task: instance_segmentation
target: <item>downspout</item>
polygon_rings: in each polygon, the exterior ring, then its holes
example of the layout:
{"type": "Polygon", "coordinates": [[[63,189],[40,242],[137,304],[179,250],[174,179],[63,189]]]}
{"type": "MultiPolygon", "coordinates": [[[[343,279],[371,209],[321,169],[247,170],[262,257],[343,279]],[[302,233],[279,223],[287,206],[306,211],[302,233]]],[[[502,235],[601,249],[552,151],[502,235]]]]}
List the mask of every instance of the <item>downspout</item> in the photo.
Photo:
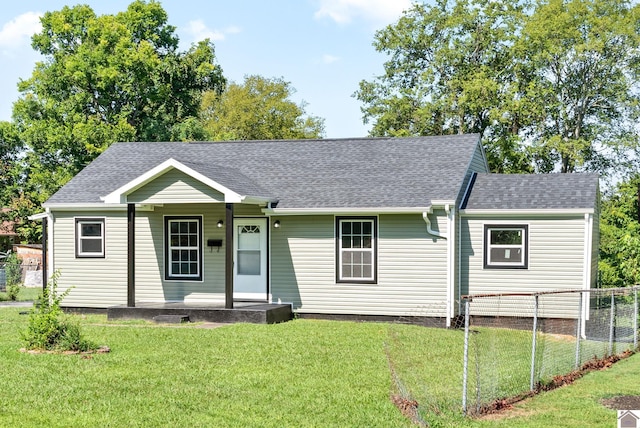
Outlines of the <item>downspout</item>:
{"type": "Polygon", "coordinates": [[[433,213],[433,207],[430,207],[428,211],[423,212],[423,219],[426,223],[427,233],[435,237],[447,240],[447,248],[446,252],[447,256],[446,269],[446,313],[445,315],[447,328],[451,326],[451,318],[454,277],[453,266],[454,237],[455,227],[453,223],[455,209],[450,206],[450,204],[445,204],[445,211],[447,215],[447,230],[446,235],[433,230],[428,215],[433,213]]]}
{"type": "MultiPolygon", "coordinates": [[[[592,259],[593,231],[593,214],[586,213],[584,217],[585,219],[585,236],[583,272],[583,289],[588,290],[591,288],[591,265],[593,261],[592,259]]],[[[581,332],[582,337],[586,337],[586,322],[589,318],[588,299],[588,293],[581,293],[583,315],[581,313],[583,321],[581,325],[581,332]]]]}
{"type": "Polygon", "coordinates": [[[454,310],[453,309],[455,290],[455,234],[456,230],[455,225],[455,206],[446,205],[445,209],[447,213],[448,224],[447,231],[448,236],[447,241],[448,250],[447,257],[448,274],[447,275],[448,279],[447,294],[447,308],[446,327],[450,329],[454,310]]]}
{"type": "MultiPolygon", "coordinates": [[[[422,213],[423,219],[425,221],[426,225],[427,233],[437,238],[446,239],[447,239],[447,237],[439,232],[434,231],[431,227],[431,223],[428,217],[428,215],[433,213],[433,207],[430,207],[429,210],[422,213]]],[[[449,206],[447,203],[446,207],[447,215],[449,211],[449,206]]]]}

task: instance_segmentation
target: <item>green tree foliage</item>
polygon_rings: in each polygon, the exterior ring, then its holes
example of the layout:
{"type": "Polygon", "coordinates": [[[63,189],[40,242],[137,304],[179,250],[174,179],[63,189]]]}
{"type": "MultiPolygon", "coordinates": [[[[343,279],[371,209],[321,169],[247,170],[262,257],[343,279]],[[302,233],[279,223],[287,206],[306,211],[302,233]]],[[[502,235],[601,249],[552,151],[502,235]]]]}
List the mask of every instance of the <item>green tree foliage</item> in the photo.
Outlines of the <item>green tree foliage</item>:
{"type": "Polygon", "coordinates": [[[416,4],[395,23],[376,33],[373,47],[390,56],[384,65],[385,73],[369,81],[362,81],[355,95],[364,104],[362,108],[365,122],[373,121],[372,135],[420,135],[475,132],[482,134],[490,166],[496,172],[563,171],[592,170],[605,173],[630,149],[637,147],[638,141],[632,127],[639,112],[637,94],[639,8],[624,0],[550,0],[506,2],[487,0],[436,0],[433,5],[416,4]]]}
{"type": "Polygon", "coordinates": [[[640,284],[640,226],[638,214],[638,192],[640,184],[640,174],[627,181],[620,183],[603,197],[600,216],[600,243],[599,282],[606,287],[621,287],[640,284]]]}
{"type": "Polygon", "coordinates": [[[202,92],[206,90],[221,91],[225,83],[220,67],[216,65],[213,45],[207,41],[199,43],[186,52],[179,52],[175,28],[167,23],[167,15],[158,2],[137,0],[124,11],[114,15],[97,16],[91,8],[85,5],[66,7],[59,11],[48,12],[41,18],[43,30],[32,38],[32,47],[45,56],[45,60],[37,64],[30,78],[19,83],[21,98],[14,104],[13,115],[21,137],[28,149],[23,176],[28,178],[25,189],[36,202],[42,202],[112,143],[116,141],[156,141],[171,140],[184,134],[185,124],[197,116],[202,92]]]}
{"type": "Polygon", "coordinates": [[[291,84],[280,78],[268,78],[255,75],[246,77],[243,84],[231,83],[223,93],[208,91],[203,98],[200,113],[204,128],[209,137],[214,140],[253,140],[321,138],[324,133],[324,119],[305,115],[305,103],[297,104],[290,99],[295,92],[291,84]]]}
{"type": "Polygon", "coordinates": [[[20,152],[22,148],[17,129],[11,122],[0,122],[0,209],[9,205],[13,196],[16,192],[16,187],[19,180],[19,170],[15,167],[18,160],[20,152]]]}

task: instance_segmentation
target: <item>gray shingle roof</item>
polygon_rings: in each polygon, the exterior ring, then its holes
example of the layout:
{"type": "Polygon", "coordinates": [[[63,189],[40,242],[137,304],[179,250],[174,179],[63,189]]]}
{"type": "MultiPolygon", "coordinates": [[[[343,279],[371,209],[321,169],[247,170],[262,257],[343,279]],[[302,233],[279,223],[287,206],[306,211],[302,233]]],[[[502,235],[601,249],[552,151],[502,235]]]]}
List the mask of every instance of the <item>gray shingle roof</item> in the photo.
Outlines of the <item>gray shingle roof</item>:
{"type": "Polygon", "coordinates": [[[471,209],[514,209],[518,210],[537,209],[594,209],[597,202],[598,182],[598,175],[587,173],[573,174],[478,174],[476,178],[466,203],[462,208],[471,209]]]}
{"type": "Polygon", "coordinates": [[[254,196],[266,196],[279,199],[278,208],[314,208],[423,207],[431,205],[431,200],[455,200],[479,139],[477,134],[430,137],[337,139],[315,140],[255,141],[180,143],[116,143],[111,146],[48,200],[48,204],[83,203],[101,202],[100,197],[110,193],[170,158],[177,160],[239,193],[254,196]]]}

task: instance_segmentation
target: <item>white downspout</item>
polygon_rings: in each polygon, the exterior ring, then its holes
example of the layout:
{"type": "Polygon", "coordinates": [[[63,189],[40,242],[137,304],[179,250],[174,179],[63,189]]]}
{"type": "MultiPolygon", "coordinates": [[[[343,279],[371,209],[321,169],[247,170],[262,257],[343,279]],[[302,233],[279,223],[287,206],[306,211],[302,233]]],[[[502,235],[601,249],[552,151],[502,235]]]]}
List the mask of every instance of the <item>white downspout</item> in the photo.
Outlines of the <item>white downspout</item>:
{"type": "MultiPolygon", "coordinates": [[[[446,239],[447,239],[447,237],[439,232],[434,231],[431,227],[431,223],[428,217],[428,215],[433,213],[433,207],[430,207],[429,210],[422,213],[423,219],[425,221],[426,225],[427,233],[437,238],[446,239]]],[[[449,211],[449,206],[447,203],[446,208],[447,214],[449,211]]]]}
{"type": "Polygon", "coordinates": [[[433,230],[428,215],[433,213],[433,209],[431,206],[428,211],[423,212],[423,219],[426,223],[427,233],[435,237],[447,240],[446,261],[446,306],[445,310],[446,326],[449,327],[451,326],[453,304],[452,303],[454,283],[454,269],[453,262],[455,229],[454,220],[454,214],[455,208],[451,207],[450,204],[445,204],[445,211],[447,215],[447,230],[446,235],[433,230]]]}
{"type": "MultiPolygon", "coordinates": [[[[593,214],[586,213],[584,217],[585,218],[584,249],[583,278],[583,289],[586,290],[590,289],[591,285],[592,242],[593,236],[593,214]]],[[[589,306],[588,308],[589,297],[587,293],[581,293],[582,303],[582,308],[583,312],[582,317],[583,321],[582,324],[581,333],[582,337],[586,337],[586,322],[589,318],[589,306]]]]}
{"type": "Polygon", "coordinates": [[[46,209],[47,215],[47,267],[47,272],[43,272],[43,275],[47,275],[47,285],[49,280],[52,276],[55,270],[54,263],[54,224],[55,218],[53,213],[48,208],[46,209]]]}
{"type": "Polygon", "coordinates": [[[448,222],[447,232],[448,236],[447,243],[448,248],[447,255],[448,276],[447,297],[447,313],[446,324],[447,328],[451,327],[451,321],[453,317],[454,307],[453,309],[455,290],[455,210],[455,206],[446,205],[446,209],[448,222]]]}

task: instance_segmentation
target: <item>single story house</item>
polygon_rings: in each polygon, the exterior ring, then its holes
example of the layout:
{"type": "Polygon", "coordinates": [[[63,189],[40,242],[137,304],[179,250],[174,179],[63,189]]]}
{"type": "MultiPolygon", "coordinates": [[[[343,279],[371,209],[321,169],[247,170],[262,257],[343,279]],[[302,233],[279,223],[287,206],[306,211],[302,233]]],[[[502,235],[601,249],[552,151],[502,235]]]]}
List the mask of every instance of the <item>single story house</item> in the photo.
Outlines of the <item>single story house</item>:
{"type": "Polygon", "coordinates": [[[62,304],[76,308],[96,308],[150,302],[219,303],[231,307],[240,300],[290,304],[300,316],[347,316],[436,317],[448,325],[461,311],[460,296],[466,294],[587,288],[595,286],[598,242],[598,176],[591,174],[506,175],[489,173],[479,134],[428,137],[335,139],[283,141],[179,142],[130,142],[113,144],[43,204],[45,212],[37,216],[47,222],[47,274],[60,270],[59,291],[75,287],[62,304]]]}

